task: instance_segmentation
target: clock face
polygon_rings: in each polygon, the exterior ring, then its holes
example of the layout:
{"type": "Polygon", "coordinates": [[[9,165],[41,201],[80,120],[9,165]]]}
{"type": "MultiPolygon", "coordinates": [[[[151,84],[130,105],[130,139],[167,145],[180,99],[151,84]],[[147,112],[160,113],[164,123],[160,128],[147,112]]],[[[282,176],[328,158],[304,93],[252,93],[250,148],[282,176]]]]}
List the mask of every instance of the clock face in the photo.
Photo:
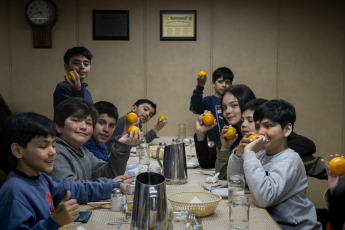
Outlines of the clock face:
{"type": "Polygon", "coordinates": [[[26,12],[28,19],[33,23],[39,25],[44,25],[48,24],[52,22],[55,16],[55,8],[51,2],[44,0],[33,0],[28,4],[26,12]]]}

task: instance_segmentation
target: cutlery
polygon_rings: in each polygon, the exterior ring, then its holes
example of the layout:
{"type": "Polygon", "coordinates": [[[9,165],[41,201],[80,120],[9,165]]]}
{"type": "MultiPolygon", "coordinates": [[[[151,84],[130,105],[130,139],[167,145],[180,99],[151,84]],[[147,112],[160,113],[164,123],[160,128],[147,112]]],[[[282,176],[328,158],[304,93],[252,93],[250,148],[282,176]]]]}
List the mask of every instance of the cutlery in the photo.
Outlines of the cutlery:
{"type": "Polygon", "coordinates": [[[119,224],[114,230],[120,230],[120,229],[122,225],[123,224],[119,224]]]}
{"type": "Polygon", "coordinates": [[[131,223],[126,221],[124,222],[112,222],[108,223],[108,225],[112,225],[125,224],[129,224],[131,223]]]}

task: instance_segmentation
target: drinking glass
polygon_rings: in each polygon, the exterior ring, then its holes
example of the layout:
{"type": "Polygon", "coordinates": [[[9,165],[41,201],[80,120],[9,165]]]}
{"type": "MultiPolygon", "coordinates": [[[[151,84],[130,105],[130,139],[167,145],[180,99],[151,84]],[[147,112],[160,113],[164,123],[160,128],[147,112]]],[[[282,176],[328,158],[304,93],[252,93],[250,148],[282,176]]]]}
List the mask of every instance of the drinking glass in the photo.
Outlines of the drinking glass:
{"type": "Polygon", "coordinates": [[[182,141],[186,136],[186,124],[182,123],[179,123],[178,126],[178,139],[182,141]]]}
{"type": "Polygon", "coordinates": [[[245,184],[244,175],[242,174],[232,174],[234,175],[229,175],[228,180],[228,201],[230,204],[232,197],[232,192],[235,191],[244,191],[245,189],[245,184]]]}

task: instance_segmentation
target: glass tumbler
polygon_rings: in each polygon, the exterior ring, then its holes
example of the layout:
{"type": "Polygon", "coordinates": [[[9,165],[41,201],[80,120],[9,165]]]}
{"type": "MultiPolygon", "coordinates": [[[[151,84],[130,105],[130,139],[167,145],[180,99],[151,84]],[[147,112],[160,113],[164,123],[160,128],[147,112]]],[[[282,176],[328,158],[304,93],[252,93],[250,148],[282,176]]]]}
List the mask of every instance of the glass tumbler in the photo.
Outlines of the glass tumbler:
{"type": "Polygon", "coordinates": [[[228,201],[230,204],[232,197],[232,192],[235,191],[244,191],[245,189],[245,182],[244,175],[242,174],[233,174],[228,176],[228,201]]]}

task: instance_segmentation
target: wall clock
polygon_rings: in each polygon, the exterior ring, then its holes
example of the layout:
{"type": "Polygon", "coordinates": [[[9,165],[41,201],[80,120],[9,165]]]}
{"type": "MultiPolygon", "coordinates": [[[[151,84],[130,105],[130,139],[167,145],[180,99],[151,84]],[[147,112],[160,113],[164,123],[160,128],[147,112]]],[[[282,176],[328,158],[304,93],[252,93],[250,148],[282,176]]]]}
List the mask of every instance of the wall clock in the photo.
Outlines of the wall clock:
{"type": "Polygon", "coordinates": [[[35,48],[52,48],[52,38],[51,34],[52,28],[55,23],[57,19],[57,10],[55,4],[50,0],[30,0],[26,7],[26,17],[27,21],[31,27],[33,32],[33,43],[35,48]]]}

